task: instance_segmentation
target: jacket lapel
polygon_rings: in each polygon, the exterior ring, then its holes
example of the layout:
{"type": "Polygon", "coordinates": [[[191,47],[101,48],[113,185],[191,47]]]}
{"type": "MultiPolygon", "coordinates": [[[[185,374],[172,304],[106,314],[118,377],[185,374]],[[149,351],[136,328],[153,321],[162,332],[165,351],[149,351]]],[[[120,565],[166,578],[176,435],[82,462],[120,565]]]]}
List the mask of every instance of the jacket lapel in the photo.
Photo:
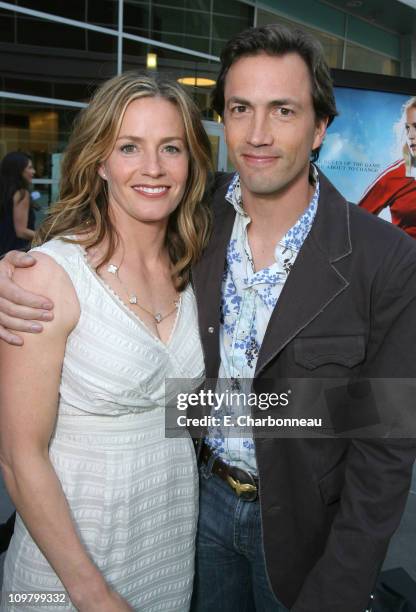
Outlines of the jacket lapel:
{"type": "MultiPolygon", "coordinates": [[[[349,283],[337,270],[336,262],[349,255],[352,251],[350,239],[349,226],[348,204],[325,177],[319,171],[320,195],[317,214],[310,232],[299,253],[270,319],[257,362],[256,375],[303,329],[315,319],[329,303],[345,290],[349,283]]],[[[215,192],[213,202],[213,233],[208,246],[201,260],[193,267],[192,278],[197,299],[200,334],[203,346],[208,378],[216,378],[219,367],[219,336],[222,281],[227,247],[231,236],[235,215],[233,207],[223,200],[229,183],[225,184],[215,192]]]]}
{"type": "Polygon", "coordinates": [[[213,230],[211,238],[207,247],[199,262],[192,269],[192,280],[198,306],[198,315],[199,329],[204,352],[207,378],[214,378],[218,375],[219,363],[219,338],[222,283],[227,248],[232,232],[235,216],[235,211],[229,203],[224,201],[229,182],[227,179],[227,183],[215,192],[212,209],[213,217],[213,230]]]}
{"type": "Polygon", "coordinates": [[[348,204],[320,172],[320,195],[317,214],[310,232],[297,257],[294,265],[287,279],[277,304],[271,316],[260,351],[257,363],[255,376],[303,329],[308,325],[350,284],[336,268],[336,262],[351,253],[349,230],[348,204]]]}

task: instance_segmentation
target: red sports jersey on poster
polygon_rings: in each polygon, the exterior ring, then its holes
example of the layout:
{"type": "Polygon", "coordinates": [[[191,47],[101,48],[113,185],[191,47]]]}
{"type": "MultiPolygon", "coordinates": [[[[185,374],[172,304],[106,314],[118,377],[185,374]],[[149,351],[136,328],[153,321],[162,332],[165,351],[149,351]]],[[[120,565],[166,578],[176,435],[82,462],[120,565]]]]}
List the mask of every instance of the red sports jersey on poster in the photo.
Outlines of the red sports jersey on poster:
{"type": "Polygon", "coordinates": [[[406,162],[402,159],[389,166],[370,186],[365,193],[358,205],[377,215],[384,207],[390,207],[392,222],[405,231],[414,238],[416,238],[416,179],[410,176],[406,176],[406,162]]]}

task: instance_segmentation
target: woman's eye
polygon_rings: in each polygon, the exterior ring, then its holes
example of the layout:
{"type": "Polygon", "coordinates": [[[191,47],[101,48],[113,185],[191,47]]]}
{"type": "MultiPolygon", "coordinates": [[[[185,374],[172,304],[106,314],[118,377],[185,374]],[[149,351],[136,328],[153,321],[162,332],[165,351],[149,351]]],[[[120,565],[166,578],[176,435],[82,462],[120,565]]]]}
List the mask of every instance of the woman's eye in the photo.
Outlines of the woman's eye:
{"type": "Polygon", "coordinates": [[[130,153],[135,152],[136,148],[134,144],[125,144],[121,146],[120,149],[123,153],[130,153]]]}
{"type": "Polygon", "coordinates": [[[180,148],[174,145],[168,145],[164,147],[164,151],[168,153],[178,153],[180,152],[180,148]]]}

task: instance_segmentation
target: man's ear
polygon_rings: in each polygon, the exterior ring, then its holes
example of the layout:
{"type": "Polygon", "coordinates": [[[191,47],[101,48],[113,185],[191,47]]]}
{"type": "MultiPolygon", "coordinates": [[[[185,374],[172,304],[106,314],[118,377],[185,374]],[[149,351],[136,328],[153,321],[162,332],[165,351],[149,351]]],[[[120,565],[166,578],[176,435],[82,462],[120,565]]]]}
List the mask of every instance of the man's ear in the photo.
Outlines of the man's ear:
{"type": "Polygon", "coordinates": [[[227,137],[227,125],[225,121],[224,114],[222,116],[223,132],[226,145],[228,146],[227,137]]]}
{"type": "Polygon", "coordinates": [[[325,136],[328,122],[328,118],[327,118],[317,120],[316,122],[314,139],[313,143],[312,150],[314,150],[320,147],[322,143],[325,136]]]}

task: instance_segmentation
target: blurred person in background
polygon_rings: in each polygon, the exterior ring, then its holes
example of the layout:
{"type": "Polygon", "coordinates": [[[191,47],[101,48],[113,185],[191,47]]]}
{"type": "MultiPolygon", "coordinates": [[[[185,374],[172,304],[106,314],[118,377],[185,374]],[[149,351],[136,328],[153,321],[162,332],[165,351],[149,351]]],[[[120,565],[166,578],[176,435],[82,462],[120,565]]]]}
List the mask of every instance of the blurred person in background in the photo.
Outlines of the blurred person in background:
{"type": "Polygon", "coordinates": [[[9,545],[11,537],[12,537],[14,529],[15,517],[15,513],[13,513],[6,522],[0,525],[0,554],[6,551],[9,545]]]}
{"type": "Polygon", "coordinates": [[[28,249],[34,236],[35,220],[35,213],[30,194],[31,184],[35,173],[31,157],[21,152],[9,152],[3,159],[0,165],[0,256],[12,249],[24,250],[28,249]]]}

